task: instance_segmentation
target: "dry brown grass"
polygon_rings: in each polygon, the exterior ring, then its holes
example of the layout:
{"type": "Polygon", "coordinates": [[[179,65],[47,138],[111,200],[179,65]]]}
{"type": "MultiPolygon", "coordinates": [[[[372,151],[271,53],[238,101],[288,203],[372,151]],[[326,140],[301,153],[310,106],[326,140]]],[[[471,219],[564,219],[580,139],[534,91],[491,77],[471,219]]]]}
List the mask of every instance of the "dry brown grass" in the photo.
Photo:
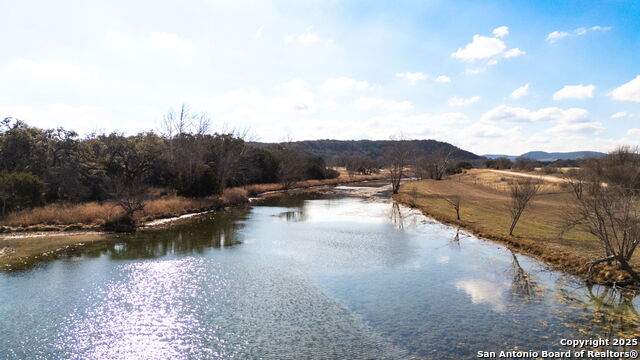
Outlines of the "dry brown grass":
{"type": "MultiPolygon", "coordinates": [[[[102,226],[107,222],[122,215],[122,209],[113,202],[107,202],[101,203],[91,202],[82,204],[50,204],[45,206],[9,214],[6,218],[1,220],[0,225],[11,227],[23,227],[39,225],[64,225],[77,224],[102,226]]],[[[203,198],[191,199],[178,196],[170,196],[146,201],[144,210],[135,214],[138,220],[145,220],[164,217],[177,216],[190,212],[198,211],[216,206],[220,202],[213,198],[203,198]]]]}
{"type": "Polygon", "coordinates": [[[103,224],[107,221],[121,214],[122,212],[119,207],[112,203],[103,203],[92,202],[81,204],[50,204],[45,206],[17,212],[9,214],[6,218],[1,221],[2,225],[16,227],[34,225],[63,225],[80,223],[83,224],[103,224]]]}
{"type": "Polygon", "coordinates": [[[136,215],[142,218],[149,219],[177,216],[192,212],[196,212],[216,207],[220,202],[214,197],[202,198],[187,198],[179,196],[171,196],[145,202],[145,206],[143,212],[136,215]]]}
{"type": "MultiPolygon", "coordinates": [[[[595,237],[587,233],[573,230],[561,235],[567,212],[575,198],[573,194],[561,184],[546,183],[541,193],[535,197],[525,211],[514,232],[515,236],[508,236],[510,217],[508,209],[511,200],[508,185],[513,179],[506,175],[493,173],[481,170],[475,170],[468,173],[459,175],[440,181],[426,180],[404,184],[397,199],[402,202],[420,209],[425,213],[441,221],[463,227],[480,236],[502,242],[514,248],[578,275],[582,275],[585,269],[585,264],[591,259],[601,257],[602,251],[600,244],[595,237]],[[461,199],[460,213],[462,219],[458,222],[455,217],[455,210],[443,197],[457,194],[461,199]]],[[[636,254],[633,260],[634,264],[640,264],[640,254],[636,254]]],[[[613,277],[622,276],[621,273],[613,272],[613,277]]]]}
{"type": "Polygon", "coordinates": [[[247,190],[240,188],[228,188],[230,189],[225,189],[221,197],[223,204],[227,206],[234,205],[242,204],[248,202],[248,194],[247,190]]]}

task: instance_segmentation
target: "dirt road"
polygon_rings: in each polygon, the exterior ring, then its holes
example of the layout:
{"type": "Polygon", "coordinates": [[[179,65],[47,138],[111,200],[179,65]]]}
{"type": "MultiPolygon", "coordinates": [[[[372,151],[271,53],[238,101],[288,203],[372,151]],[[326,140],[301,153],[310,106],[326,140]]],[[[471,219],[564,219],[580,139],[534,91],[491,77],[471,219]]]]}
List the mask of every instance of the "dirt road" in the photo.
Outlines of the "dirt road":
{"type": "Polygon", "coordinates": [[[504,170],[499,170],[487,169],[491,172],[498,173],[513,176],[527,177],[532,178],[541,179],[548,182],[559,183],[565,182],[568,180],[555,176],[545,175],[541,175],[525,173],[516,172],[504,170]]]}

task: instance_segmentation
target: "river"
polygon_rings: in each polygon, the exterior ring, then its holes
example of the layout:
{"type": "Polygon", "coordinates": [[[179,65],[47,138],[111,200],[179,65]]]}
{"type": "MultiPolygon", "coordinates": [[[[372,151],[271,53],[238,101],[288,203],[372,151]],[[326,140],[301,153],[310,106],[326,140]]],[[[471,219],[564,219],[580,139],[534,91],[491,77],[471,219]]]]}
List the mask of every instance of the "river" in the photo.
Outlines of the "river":
{"type": "Polygon", "coordinates": [[[142,231],[132,235],[109,235],[107,240],[19,271],[0,272],[0,359],[432,359],[472,359],[481,351],[572,350],[560,344],[561,339],[573,339],[634,337],[638,335],[640,298],[605,287],[590,287],[574,277],[552,270],[538,261],[430,219],[383,196],[357,196],[362,188],[341,187],[328,194],[306,194],[266,199],[243,208],[191,218],[163,229],[142,231]]]}

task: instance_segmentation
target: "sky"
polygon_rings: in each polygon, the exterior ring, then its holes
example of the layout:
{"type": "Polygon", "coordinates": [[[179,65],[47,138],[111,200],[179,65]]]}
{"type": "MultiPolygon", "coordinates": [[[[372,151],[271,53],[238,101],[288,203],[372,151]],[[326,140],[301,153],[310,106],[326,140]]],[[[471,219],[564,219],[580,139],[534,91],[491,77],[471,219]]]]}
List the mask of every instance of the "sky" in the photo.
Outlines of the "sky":
{"type": "Polygon", "coordinates": [[[128,134],[159,129],[163,114],[185,102],[193,112],[206,112],[218,128],[249,130],[254,140],[267,141],[322,139],[387,139],[392,136],[445,141],[479,154],[519,154],[534,150],[552,151],[611,150],[622,144],[640,145],[640,2],[632,0],[492,0],[357,1],[343,0],[262,0],[106,1],[94,0],[22,1],[0,0],[0,118],[13,117],[42,128],[65,127],[80,133],[122,131],[128,134]]]}

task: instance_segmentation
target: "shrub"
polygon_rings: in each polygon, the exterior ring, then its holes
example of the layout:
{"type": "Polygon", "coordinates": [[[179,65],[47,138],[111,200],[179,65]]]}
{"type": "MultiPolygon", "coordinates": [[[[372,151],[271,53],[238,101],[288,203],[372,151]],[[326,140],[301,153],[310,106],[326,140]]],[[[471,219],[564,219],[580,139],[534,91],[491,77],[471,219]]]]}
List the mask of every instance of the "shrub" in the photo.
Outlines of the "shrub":
{"type": "Polygon", "coordinates": [[[108,221],[104,224],[104,229],[108,231],[121,232],[135,232],[137,228],[137,223],[133,217],[125,214],[119,216],[112,220],[108,221]]]}
{"type": "Polygon", "coordinates": [[[240,204],[248,202],[248,198],[247,191],[241,188],[228,188],[222,193],[221,199],[225,205],[233,205],[240,204]]]}
{"type": "Polygon", "coordinates": [[[43,204],[44,199],[43,195],[44,187],[44,182],[34,175],[30,173],[22,172],[7,172],[5,171],[0,174],[0,200],[3,202],[0,204],[3,216],[8,211],[24,209],[29,208],[43,204]]]}
{"type": "Polygon", "coordinates": [[[541,172],[544,174],[550,174],[559,173],[558,168],[551,166],[546,166],[541,168],[541,172]]]}
{"type": "Polygon", "coordinates": [[[526,157],[518,157],[512,166],[512,169],[527,171],[532,171],[538,164],[539,163],[534,160],[526,157]]]}
{"type": "Polygon", "coordinates": [[[512,168],[512,162],[507,158],[501,157],[503,158],[499,158],[486,161],[485,164],[487,168],[491,168],[500,170],[512,168]]]}
{"type": "Polygon", "coordinates": [[[327,168],[325,176],[328,179],[334,179],[339,177],[340,176],[340,172],[332,168],[327,168]]]}
{"type": "Polygon", "coordinates": [[[178,194],[187,197],[202,197],[210,195],[215,192],[219,185],[216,181],[215,175],[209,165],[201,164],[196,167],[194,174],[190,177],[185,177],[180,183],[178,187],[178,194]]]}

